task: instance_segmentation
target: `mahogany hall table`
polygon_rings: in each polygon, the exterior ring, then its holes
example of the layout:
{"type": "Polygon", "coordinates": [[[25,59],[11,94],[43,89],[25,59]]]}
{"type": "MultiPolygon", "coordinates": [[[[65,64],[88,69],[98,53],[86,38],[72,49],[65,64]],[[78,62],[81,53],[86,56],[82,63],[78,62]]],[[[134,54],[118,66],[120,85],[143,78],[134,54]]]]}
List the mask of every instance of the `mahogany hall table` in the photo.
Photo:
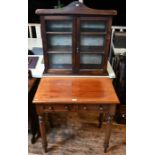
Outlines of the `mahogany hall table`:
{"type": "Polygon", "coordinates": [[[36,106],[37,113],[39,118],[40,131],[42,139],[42,143],[44,152],[47,152],[47,143],[45,127],[45,113],[62,112],[68,112],[66,111],[76,112],[80,111],[85,113],[94,111],[99,112],[100,116],[100,125],[98,126],[101,126],[102,119],[101,115],[105,114],[107,118],[107,122],[106,126],[104,146],[104,152],[107,152],[107,148],[108,148],[111,130],[111,125],[112,119],[115,113],[115,109],[117,104],[119,104],[119,101],[112,84],[112,80],[108,78],[94,77],[43,77],[41,80],[34,98],[33,102],[36,106]]]}

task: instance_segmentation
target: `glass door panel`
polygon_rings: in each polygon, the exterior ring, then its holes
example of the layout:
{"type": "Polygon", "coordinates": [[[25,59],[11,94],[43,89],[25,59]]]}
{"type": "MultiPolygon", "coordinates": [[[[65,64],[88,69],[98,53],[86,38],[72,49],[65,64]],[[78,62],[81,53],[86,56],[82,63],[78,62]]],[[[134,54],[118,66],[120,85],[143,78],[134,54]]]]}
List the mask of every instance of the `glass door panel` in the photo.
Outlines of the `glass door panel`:
{"type": "Polygon", "coordinates": [[[54,32],[54,33],[58,32],[71,33],[72,31],[72,21],[67,21],[57,20],[59,21],[56,20],[54,21],[46,21],[46,32],[54,32]]]}
{"type": "Polygon", "coordinates": [[[49,65],[48,63],[50,69],[72,69],[72,55],[67,53],[52,53],[52,54],[50,53],[48,57],[48,61],[49,65]]]}
{"type": "Polygon", "coordinates": [[[80,25],[79,31],[80,32],[79,39],[78,51],[79,55],[79,62],[80,70],[87,69],[87,70],[90,69],[90,70],[95,69],[102,69],[103,65],[105,41],[106,29],[106,24],[104,20],[91,20],[83,19],[79,21],[80,25]]]}
{"type": "Polygon", "coordinates": [[[92,53],[94,54],[85,53],[81,53],[80,56],[80,68],[83,69],[100,69],[101,68],[102,60],[102,54],[96,54],[92,53]]]}
{"type": "Polygon", "coordinates": [[[57,34],[49,35],[48,33],[47,38],[47,45],[48,51],[52,51],[63,52],[61,51],[67,52],[71,52],[72,42],[72,35],[67,35],[69,34],[65,35],[61,35],[57,34]]]}
{"type": "Polygon", "coordinates": [[[87,22],[87,20],[83,20],[83,22],[81,19],[81,32],[83,33],[88,32],[92,33],[90,32],[94,32],[98,33],[96,32],[104,33],[106,28],[105,23],[104,24],[102,20],[102,22],[100,21],[92,21],[88,20],[87,22]]]}
{"type": "Polygon", "coordinates": [[[56,20],[56,18],[53,20],[46,20],[46,28],[45,26],[46,32],[47,49],[48,63],[48,68],[51,69],[72,69],[72,43],[73,45],[72,40],[73,23],[72,19],[65,17],[64,21],[63,19],[56,20]]]}

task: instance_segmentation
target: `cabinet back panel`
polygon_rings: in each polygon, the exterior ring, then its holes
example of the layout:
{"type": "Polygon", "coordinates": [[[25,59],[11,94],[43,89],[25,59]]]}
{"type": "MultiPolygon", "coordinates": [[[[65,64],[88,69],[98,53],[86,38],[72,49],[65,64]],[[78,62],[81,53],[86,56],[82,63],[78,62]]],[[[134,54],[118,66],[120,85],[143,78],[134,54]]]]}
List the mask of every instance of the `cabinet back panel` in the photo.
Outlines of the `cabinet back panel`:
{"type": "Polygon", "coordinates": [[[95,32],[96,30],[99,31],[104,32],[106,28],[106,26],[104,22],[102,21],[94,21],[96,22],[92,21],[81,21],[81,29],[82,31],[86,31],[90,30],[95,32]]]}
{"type": "Polygon", "coordinates": [[[63,32],[65,29],[67,32],[71,32],[72,30],[72,22],[70,21],[46,21],[46,31],[50,31],[48,32],[53,31],[51,32],[58,31],[63,32]]]}
{"type": "Polygon", "coordinates": [[[101,64],[102,62],[102,54],[81,54],[80,57],[80,64],[101,64]]]}
{"type": "Polygon", "coordinates": [[[81,46],[103,46],[104,44],[104,36],[93,36],[87,35],[89,36],[85,35],[81,35],[80,42],[81,46]]]}
{"type": "Polygon", "coordinates": [[[70,35],[47,35],[48,46],[50,47],[53,46],[59,46],[57,45],[62,46],[71,46],[72,44],[72,36],[70,35]]]}
{"type": "Polygon", "coordinates": [[[53,53],[55,54],[49,54],[48,59],[49,63],[49,67],[53,65],[54,64],[72,64],[72,55],[70,54],[59,54],[61,53],[57,54],[53,53]]]}

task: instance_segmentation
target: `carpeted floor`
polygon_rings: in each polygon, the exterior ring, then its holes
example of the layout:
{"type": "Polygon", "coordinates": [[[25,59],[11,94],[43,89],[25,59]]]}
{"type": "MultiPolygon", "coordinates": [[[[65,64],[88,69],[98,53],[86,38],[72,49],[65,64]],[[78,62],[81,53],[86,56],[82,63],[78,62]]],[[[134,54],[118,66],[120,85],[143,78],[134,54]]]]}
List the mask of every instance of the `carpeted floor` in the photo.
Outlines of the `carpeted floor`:
{"type": "MultiPolygon", "coordinates": [[[[103,151],[104,134],[105,128],[105,124],[103,121],[103,127],[99,129],[97,126],[98,124],[98,114],[74,113],[60,113],[58,114],[53,114],[49,116],[49,114],[46,118],[47,123],[47,132],[48,148],[48,152],[44,154],[47,155],[125,155],[126,150],[125,139],[125,125],[121,125],[117,124],[114,121],[113,125],[111,137],[108,152],[105,154],[103,151]]],[[[31,144],[30,139],[31,139],[31,135],[29,133],[28,137],[29,141],[28,143],[29,155],[43,155],[41,142],[41,138],[38,138],[35,144],[31,144]]]]}

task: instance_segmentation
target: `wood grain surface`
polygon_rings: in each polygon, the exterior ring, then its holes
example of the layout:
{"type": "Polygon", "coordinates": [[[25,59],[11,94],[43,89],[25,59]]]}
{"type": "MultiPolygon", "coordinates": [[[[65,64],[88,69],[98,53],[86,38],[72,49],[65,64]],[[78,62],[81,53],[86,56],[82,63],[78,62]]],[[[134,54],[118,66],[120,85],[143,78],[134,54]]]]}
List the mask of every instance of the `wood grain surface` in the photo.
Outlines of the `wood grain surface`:
{"type": "Polygon", "coordinates": [[[116,94],[112,84],[112,80],[108,78],[97,78],[79,77],[73,78],[75,77],[43,77],[40,82],[39,86],[34,98],[33,103],[38,104],[42,104],[55,103],[59,104],[63,103],[82,104],[86,103],[91,104],[118,104],[119,102],[118,98],[116,94]]]}

